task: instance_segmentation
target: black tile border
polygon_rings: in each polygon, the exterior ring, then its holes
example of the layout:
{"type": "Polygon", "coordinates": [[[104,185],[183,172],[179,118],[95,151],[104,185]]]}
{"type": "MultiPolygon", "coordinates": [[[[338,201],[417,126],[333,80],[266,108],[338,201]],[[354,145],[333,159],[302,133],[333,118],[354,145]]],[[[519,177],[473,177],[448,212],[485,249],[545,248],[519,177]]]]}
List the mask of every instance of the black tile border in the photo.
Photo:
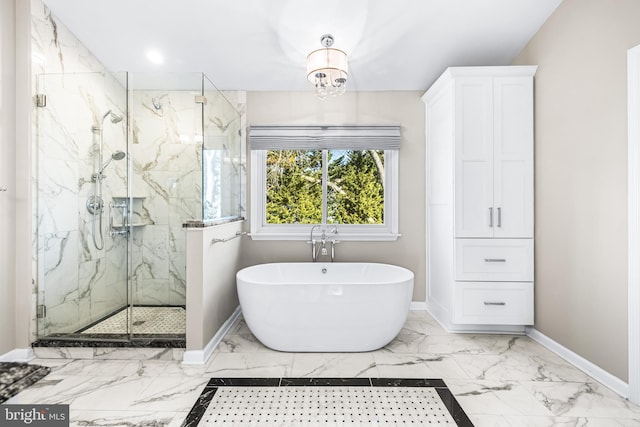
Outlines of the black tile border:
{"type": "Polygon", "coordinates": [[[181,427],[196,427],[204,415],[215,394],[219,388],[227,386],[250,387],[254,386],[259,387],[320,386],[379,387],[428,387],[435,388],[443,403],[456,423],[458,427],[473,427],[472,423],[442,379],[390,378],[211,378],[190,411],[181,427]]]}
{"type": "Polygon", "coordinates": [[[158,335],[141,337],[135,334],[133,341],[128,341],[128,335],[112,335],[105,337],[106,334],[102,334],[92,337],[87,334],[78,335],[76,336],[67,334],[62,337],[50,337],[39,339],[31,344],[32,347],[72,347],[81,348],[85,347],[90,348],[169,348],[186,349],[186,341],[184,336],[158,335]]]}

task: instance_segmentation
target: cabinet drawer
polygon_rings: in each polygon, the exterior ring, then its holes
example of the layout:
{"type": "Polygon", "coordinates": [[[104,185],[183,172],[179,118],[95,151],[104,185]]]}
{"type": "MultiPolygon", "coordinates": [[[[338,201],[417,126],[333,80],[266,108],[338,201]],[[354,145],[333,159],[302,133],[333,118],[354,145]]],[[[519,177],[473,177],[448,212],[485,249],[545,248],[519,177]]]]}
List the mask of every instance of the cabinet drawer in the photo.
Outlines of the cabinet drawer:
{"type": "Polygon", "coordinates": [[[533,263],[533,239],[456,239],[456,280],[461,281],[519,281],[528,282],[533,281],[534,272],[533,263]]]}
{"type": "Polygon", "coordinates": [[[465,324],[508,325],[533,325],[534,309],[533,283],[526,283],[522,282],[514,283],[459,282],[455,282],[454,287],[454,310],[453,323],[465,324]]]}

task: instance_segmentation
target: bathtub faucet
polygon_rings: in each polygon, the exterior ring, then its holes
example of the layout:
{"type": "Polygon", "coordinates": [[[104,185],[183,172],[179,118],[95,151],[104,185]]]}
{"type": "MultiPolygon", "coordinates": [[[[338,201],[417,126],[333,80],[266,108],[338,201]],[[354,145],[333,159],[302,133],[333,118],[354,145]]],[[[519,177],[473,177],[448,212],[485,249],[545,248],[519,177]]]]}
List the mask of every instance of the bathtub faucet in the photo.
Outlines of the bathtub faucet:
{"type": "Polygon", "coordinates": [[[318,252],[316,249],[317,242],[315,241],[313,237],[314,231],[315,229],[320,227],[320,225],[314,225],[311,229],[310,235],[310,239],[308,243],[312,244],[311,245],[312,259],[313,262],[316,262],[317,258],[318,252]]]}
{"type": "MultiPolygon", "coordinates": [[[[324,256],[328,256],[327,243],[331,243],[331,261],[333,262],[335,253],[334,246],[337,242],[333,239],[329,241],[327,238],[327,229],[321,229],[321,236],[319,241],[314,240],[314,232],[316,228],[320,228],[320,225],[314,225],[311,230],[309,243],[311,244],[312,260],[314,262],[316,262],[318,258],[318,255],[324,256]]],[[[336,225],[334,225],[332,230],[329,232],[336,235],[338,231],[336,225]]]]}
{"type": "MultiPolygon", "coordinates": [[[[332,238],[330,242],[331,244],[331,262],[334,262],[335,258],[335,245],[340,242],[334,239],[336,238],[332,238]]],[[[337,225],[333,225],[333,229],[331,231],[332,234],[336,235],[338,234],[338,230],[337,225]]]]}

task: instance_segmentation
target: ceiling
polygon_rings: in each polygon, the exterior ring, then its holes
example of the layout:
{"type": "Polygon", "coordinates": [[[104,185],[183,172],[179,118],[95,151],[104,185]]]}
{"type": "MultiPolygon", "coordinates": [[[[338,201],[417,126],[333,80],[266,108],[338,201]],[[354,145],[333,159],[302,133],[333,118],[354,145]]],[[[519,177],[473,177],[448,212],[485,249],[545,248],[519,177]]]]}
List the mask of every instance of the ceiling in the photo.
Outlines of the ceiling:
{"type": "Polygon", "coordinates": [[[335,37],[334,47],[344,50],[349,56],[349,73],[348,90],[426,90],[448,66],[508,65],[563,0],[326,0],[322,2],[300,0],[43,0],[51,10],[109,70],[141,72],[204,72],[221,90],[280,91],[310,90],[311,86],[306,79],[306,54],[320,47],[320,36],[328,32],[335,37]],[[156,48],[164,57],[163,64],[153,64],[146,58],[146,51],[156,48]]]}

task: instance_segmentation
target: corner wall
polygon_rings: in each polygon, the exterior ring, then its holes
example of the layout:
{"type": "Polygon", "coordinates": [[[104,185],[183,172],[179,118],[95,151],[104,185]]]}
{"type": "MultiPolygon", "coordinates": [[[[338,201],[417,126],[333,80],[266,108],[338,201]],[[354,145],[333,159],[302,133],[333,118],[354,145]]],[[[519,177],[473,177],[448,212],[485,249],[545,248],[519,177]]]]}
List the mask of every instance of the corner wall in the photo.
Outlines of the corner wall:
{"type": "Polygon", "coordinates": [[[627,50],[640,43],[640,3],[636,0],[565,0],[513,62],[514,65],[535,64],[539,66],[535,79],[535,177],[536,210],[535,329],[624,381],[628,378],[627,295],[627,62],[627,50]]]}
{"type": "MultiPolygon", "coordinates": [[[[238,221],[204,228],[186,228],[186,250],[187,254],[186,265],[186,325],[187,329],[186,340],[186,350],[192,352],[206,351],[212,339],[234,312],[239,304],[236,288],[236,273],[239,269],[242,237],[232,238],[241,230],[242,222],[238,221]],[[223,240],[216,243],[212,243],[212,239],[223,240]]],[[[208,355],[204,355],[203,363],[208,355]]]]}
{"type": "Polygon", "coordinates": [[[7,189],[0,193],[0,231],[3,237],[0,241],[0,270],[3,274],[0,278],[0,356],[14,349],[16,345],[15,334],[16,317],[15,304],[16,296],[15,271],[15,251],[13,246],[15,241],[15,160],[16,120],[15,110],[16,100],[16,93],[15,84],[16,80],[15,19],[16,14],[14,0],[0,0],[0,156],[0,187],[7,189]]]}
{"type": "MultiPolygon", "coordinates": [[[[305,92],[247,92],[247,125],[325,124],[329,125],[348,124],[379,124],[400,123],[402,136],[399,163],[399,232],[403,235],[395,242],[343,242],[336,246],[336,261],[341,262],[378,262],[394,264],[410,269],[415,276],[413,301],[426,301],[425,276],[425,170],[424,166],[425,146],[425,120],[424,105],[420,98],[423,93],[418,91],[370,92],[348,92],[342,96],[322,101],[316,98],[313,90],[305,92]]],[[[288,262],[311,261],[309,245],[303,241],[253,241],[247,238],[243,246],[242,260],[244,266],[270,262],[288,262]]],[[[247,215],[251,215],[251,205],[247,215]]]]}

